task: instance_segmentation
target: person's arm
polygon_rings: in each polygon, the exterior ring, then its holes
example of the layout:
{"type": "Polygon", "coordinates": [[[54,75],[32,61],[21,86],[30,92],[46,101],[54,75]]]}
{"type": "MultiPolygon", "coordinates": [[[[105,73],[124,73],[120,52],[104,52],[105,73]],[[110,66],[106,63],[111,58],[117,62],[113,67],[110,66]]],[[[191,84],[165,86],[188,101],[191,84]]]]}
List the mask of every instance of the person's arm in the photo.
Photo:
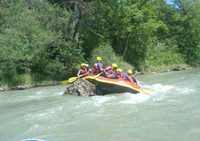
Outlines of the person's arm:
{"type": "Polygon", "coordinates": [[[88,71],[84,74],[82,75],[85,76],[89,75],[90,72],[88,71]]]}
{"type": "Polygon", "coordinates": [[[135,83],[133,79],[129,77],[129,81],[132,83],[135,83]]]}
{"type": "Polygon", "coordinates": [[[81,70],[79,70],[77,74],[77,77],[81,77],[81,70]]]}
{"type": "Polygon", "coordinates": [[[103,72],[104,70],[103,64],[100,64],[100,71],[103,72]]]}
{"type": "Polygon", "coordinates": [[[92,73],[92,69],[89,69],[89,73],[92,73]]]}
{"type": "Polygon", "coordinates": [[[137,83],[137,80],[135,76],[133,74],[132,78],[135,83],[137,83]]]}

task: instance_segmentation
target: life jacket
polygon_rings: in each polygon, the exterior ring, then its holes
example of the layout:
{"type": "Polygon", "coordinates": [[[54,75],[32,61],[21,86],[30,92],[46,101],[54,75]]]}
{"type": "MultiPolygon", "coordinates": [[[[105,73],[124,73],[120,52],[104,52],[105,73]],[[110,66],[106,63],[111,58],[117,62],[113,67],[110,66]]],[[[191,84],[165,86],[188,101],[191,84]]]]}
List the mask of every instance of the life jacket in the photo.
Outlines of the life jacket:
{"type": "Polygon", "coordinates": [[[117,77],[117,72],[113,70],[111,66],[107,66],[109,67],[106,67],[104,71],[106,76],[106,77],[114,79],[118,78],[117,77]]]}
{"type": "Polygon", "coordinates": [[[134,76],[130,76],[127,74],[124,75],[124,80],[129,81],[131,83],[137,83],[137,82],[134,76]]]}
{"type": "Polygon", "coordinates": [[[124,73],[123,78],[124,80],[128,81],[129,78],[127,73],[124,73]]]}
{"type": "Polygon", "coordinates": [[[110,78],[114,79],[117,79],[117,72],[115,71],[113,71],[111,76],[113,76],[110,78]]]}
{"type": "Polygon", "coordinates": [[[119,79],[123,79],[123,77],[124,77],[122,72],[117,72],[116,74],[116,78],[119,79]]]}
{"type": "Polygon", "coordinates": [[[88,75],[89,73],[89,69],[87,68],[81,68],[78,73],[77,76],[80,77],[80,76],[83,77],[88,75]]]}
{"type": "Polygon", "coordinates": [[[109,66],[107,67],[106,67],[104,71],[105,71],[106,74],[112,74],[113,72],[112,68],[113,67],[109,66]]]}
{"type": "Polygon", "coordinates": [[[128,81],[132,83],[134,83],[134,81],[132,77],[133,76],[128,76],[128,81]]]}
{"type": "Polygon", "coordinates": [[[103,64],[101,63],[95,63],[92,70],[93,74],[98,74],[102,72],[103,70],[103,64]]]}

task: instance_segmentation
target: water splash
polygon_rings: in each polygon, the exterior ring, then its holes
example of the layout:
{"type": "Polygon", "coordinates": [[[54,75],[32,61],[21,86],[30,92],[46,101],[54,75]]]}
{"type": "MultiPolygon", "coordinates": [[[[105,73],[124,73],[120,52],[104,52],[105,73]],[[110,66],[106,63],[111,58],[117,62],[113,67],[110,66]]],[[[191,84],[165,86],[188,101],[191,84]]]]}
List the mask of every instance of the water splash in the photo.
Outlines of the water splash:
{"type": "Polygon", "coordinates": [[[44,141],[46,140],[32,138],[33,139],[25,139],[21,141],[44,141]]]}
{"type": "Polygon", "coordinates": [[[98,106],[97,107],[101,106],[107,102],[111,101],[112,100],[116,99],[116,96],[95,96],[93,97],[92,98],[93,103],[94,101],[94,106],[98,106]]]}
{"type": "Polygon", "coordinates": [[[161,101],[170,96],[171,95],[175,95],[173,96],[180,95],[188,95],[194,92],[194,89],[185,87],[181,87],[176,85],[165,85],[158,83],[159,84],[146,85],[143,87],[149,89],[153,92],[150,94],[152,97],[153,101],[161,101]]]}
{"type": "Polygon", "coordinates": [[[121,100],[119,103],[126,104],[135,104],[142,103],[148,100],[151,96],[150,95],[136,94],[128,93],[124,93],[125,100],[121,100]]]}

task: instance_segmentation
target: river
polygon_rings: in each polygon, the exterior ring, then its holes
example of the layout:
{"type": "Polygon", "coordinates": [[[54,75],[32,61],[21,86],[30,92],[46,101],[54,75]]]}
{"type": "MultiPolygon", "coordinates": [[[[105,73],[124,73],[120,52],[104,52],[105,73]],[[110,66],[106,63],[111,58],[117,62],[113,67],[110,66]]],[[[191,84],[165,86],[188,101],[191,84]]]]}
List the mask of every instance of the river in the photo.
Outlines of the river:
{"type": "Polygon", "coordinates": [[[49,141],[200,141],[200,70],[188,70],[190,71],[173,72],[141,76],[139,79],[146,83],[146,86],[152,89],[152,95],[136,95],[128,93],[118,94],[103,96],[86,97],[64,96],[62,94],[64,90],[64,86],[58,86],[37,88],[21,91],[9,91],[0,93],[0,141],[20,141],[31,138],[37,138],[49,141]]]}

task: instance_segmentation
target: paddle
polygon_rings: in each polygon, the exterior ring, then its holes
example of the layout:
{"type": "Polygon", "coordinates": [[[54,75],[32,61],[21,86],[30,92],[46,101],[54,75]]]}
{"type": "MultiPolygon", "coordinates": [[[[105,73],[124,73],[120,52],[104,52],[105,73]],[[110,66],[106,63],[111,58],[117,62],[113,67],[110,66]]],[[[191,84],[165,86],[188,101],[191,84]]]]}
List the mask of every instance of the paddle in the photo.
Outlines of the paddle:
{"type": "MultiPolygon", "coordinates": [[[[74,82],[81,77],[71,77],[67,80],[62,81],[62,84],[69,84],[74,82]]],[[[95,79],[100,76],[103,72],[102,72],[98,74],[93,77],[92,79],[95,79]]]]}
{"type": "Polygon", "coordinates": [[[95,79],[100,76],[103,72],[100,73],[96,75],[92,78],[90,79],[95,79]]]}
{"type": "Polygon", "coordinates": [[[152,90],[151,89],[143,88],[142,87],[144,85],[146,85],[142,82],[137,80],[137,83],[141,88],[141,93],[147,94],[148,95],[152,93],[152,90]]]}
{"type": "Polygon", "coordinates": [[[145,89],[141,89],[140,93],[141,91],[141,93],[146,95],[150,95],[151,92],[145,89]]]}
{"type": "Polygon", "coordinates": [[[65,85],[65,84],[69,84],[74,82],[79,78],[81,77],[71,77],[67,80],[65,80],[61,82],[61,83],[65,85]]]}

